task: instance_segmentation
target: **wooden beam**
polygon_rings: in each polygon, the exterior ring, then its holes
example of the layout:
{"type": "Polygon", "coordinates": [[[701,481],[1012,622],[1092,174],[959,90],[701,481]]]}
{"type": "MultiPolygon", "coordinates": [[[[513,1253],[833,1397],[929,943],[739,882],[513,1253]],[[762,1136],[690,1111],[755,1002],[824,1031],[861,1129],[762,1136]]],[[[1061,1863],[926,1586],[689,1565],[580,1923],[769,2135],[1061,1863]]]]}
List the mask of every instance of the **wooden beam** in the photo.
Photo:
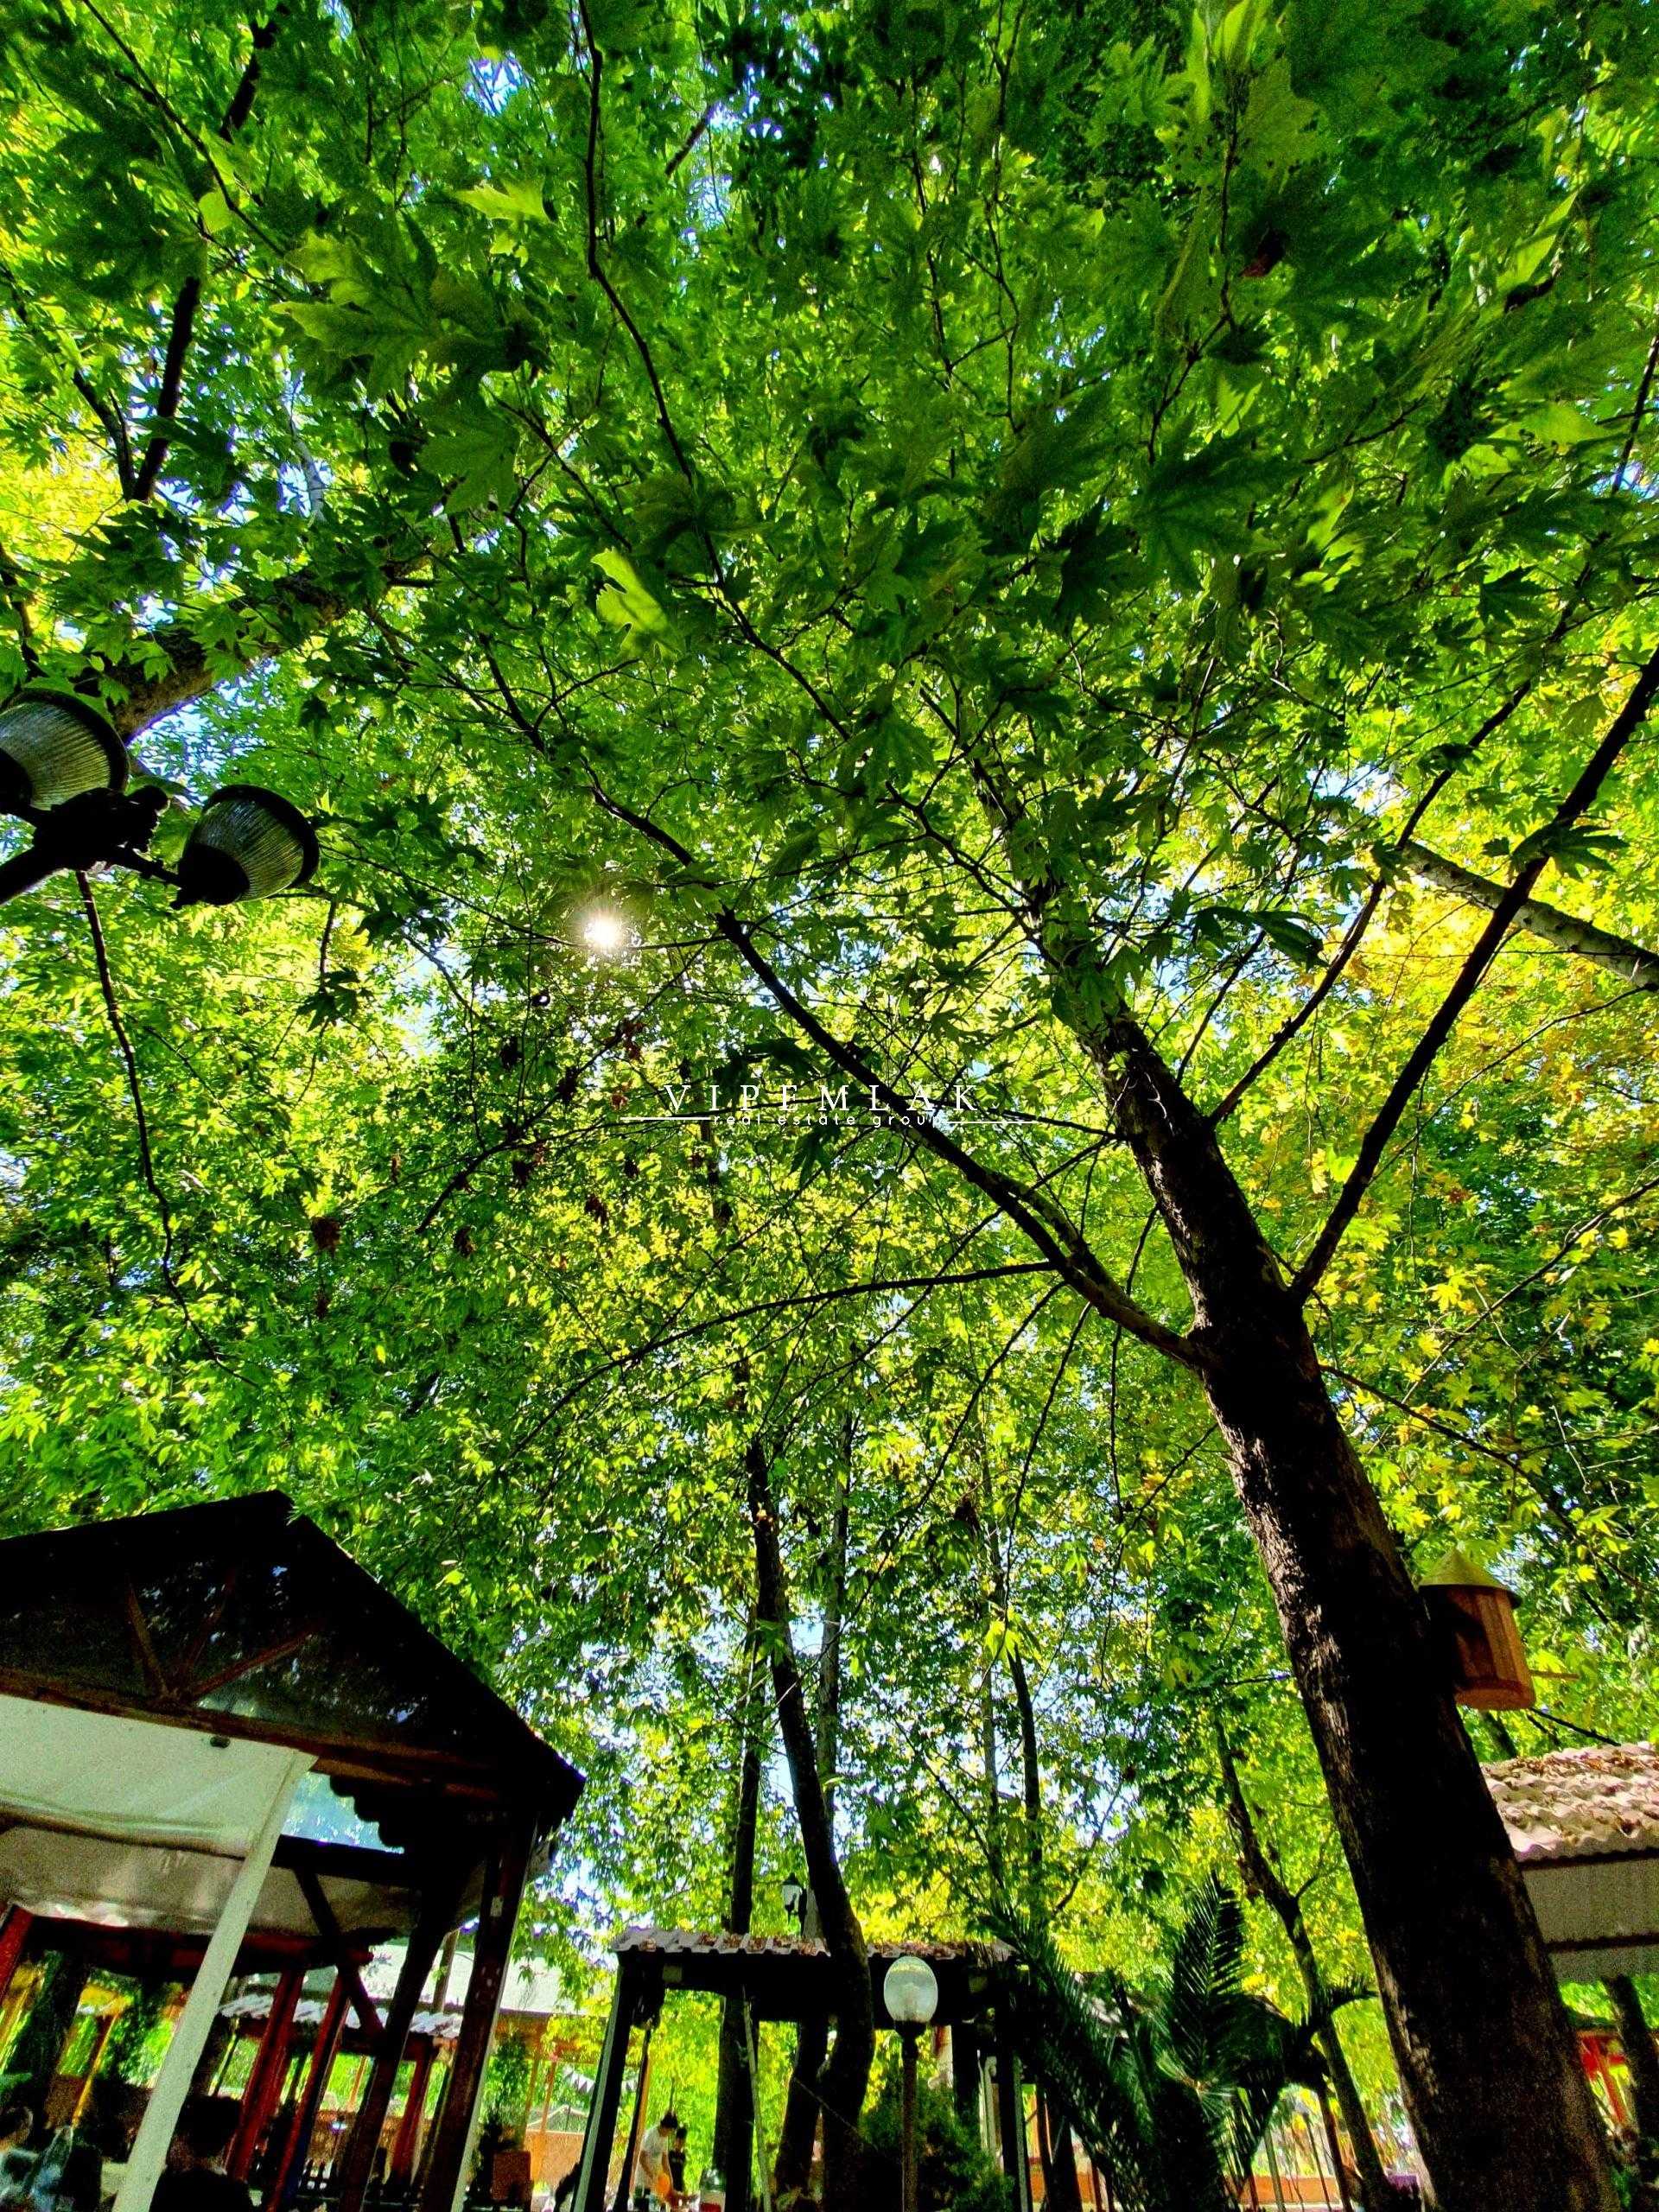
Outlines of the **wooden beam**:
{"type": "Polygon", "coordinates": [[[171,1694],[170,1686],[156,1650],[149,1624],[130,1573],[124,1578],[124,1602],[130,1629],[141,1669],[150,1691],[164,1701],[171,1694]]]}
{"type": "Polygon", "coordinates": [[[651,2070],[651,2050],[656,2021],[655,2014],[645,2023],[632,2114],[612,2212],[626,2212],[630,2200],[632,2175],[636,2164],[649,2091],[651,2070]]]}
{"type": "Polygon", "coordinates": [[[209,1675],[180,1685],[176,1694],[194,1704],[262,1666],[292,1656],[315,1638],[328,1624],[319,1616],[306,1622],[283,1638],[245,1656],[209,1675]]]}
{"type": "Polygon", "coordinates": [[[352,2006],[372,2047],[378,2047],[385,2031],[380,2015],[365,1986],[350,1946],[314,1871],[302,1865],[293,1871],[321,1935],[330,1948],[332,1961],[350,1998],[352,2006]]]}
{"type": "Polygon", "coordinates": [[[999,2020],[996,2038],[995,2073],[1000,2144],[1003,2171],[1014,2182],[1016,2212],[1031,2212],[1032,2204],[1029,2151],[1023,2086],[1012,2039],[1004,2024],[999,2020]]]}
{"type": "Polygon", "coordinates": [[[406,1785],[414,1780],[472,1805],[499,1807],[502,1791],[492,1769],[436,1748],[385,1744],[340,1734],[321,1738],[316,1732],[257,1720],[243,1714],[172,1704],[105,1689],[67,1686],[54,1676],[41,1676],[24,1669],[0,1667],[0,1693],[60,1707],[191,1727],[204,1732],[304,1751],[329,1776],[406,1785]]]}
{"type": "Polygon", "coordinates": [[[318,1876],[333,1875],[343,1879],[410,1891],[422,1887],[432,1871],[404,1854],[349,1843],[291,1835],[281,1839],[272,1865],[296,1874],[302,1866],[318,1876]]]}

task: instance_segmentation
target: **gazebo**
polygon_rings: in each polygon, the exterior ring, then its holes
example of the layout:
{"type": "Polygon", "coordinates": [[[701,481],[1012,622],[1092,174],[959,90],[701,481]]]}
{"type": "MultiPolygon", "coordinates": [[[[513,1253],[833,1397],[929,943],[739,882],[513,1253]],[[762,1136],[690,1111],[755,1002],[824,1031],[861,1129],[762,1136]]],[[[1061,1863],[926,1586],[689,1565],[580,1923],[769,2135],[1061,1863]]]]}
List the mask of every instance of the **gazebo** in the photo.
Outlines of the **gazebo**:
{"type": "MultiPolygon", "coordinates": [[[[833,2011],[834,1974],[828,1948],[819,1938],[720,1934],[635,1925],[620,1933],[613,1945],[618,1962],[613,2003],[594,2084],[572,2212],[607,2212],[607,2189],[633,2027],[649,2031],[670,1992],[702,1992],[742,2003],[753,2072],[754,2023],[800,2022],[833,2011]]],[[[1030,2177],[1023,2088],[1006,2017],[999,2005],[999,1984],[1011,1955],[1001,1943],[913,1942],[869,1945],[876,2027],[890,2027],[881,1990],[887,1967],[902,1954],[924,1957],[934,1971],[939,1991],[933,2026],[950,2030],[956,2093],[964,2115],[977,2122],[988,2073],[994,2084],[997,2139],[1004,2170],[1014,2178],[1019,2212],[1031,2212],[1030,2177]]],[[[636,2145],[645,2072],[642,2052],[639,2088],[625,2150],[620,2200],[626,2202],[628,2164],[636,2145]]]]}
{"type": "Polygon", "coordinates": [[[447,1934],[476,1919],[473,1966],[446,2096],[432,2130],[420,2199],[422,2212],[452,2212],[466,2183],[484,2072],[522,1892],[579,1796],[582,1778],[284,1496],[268,1493],[0,1541],[0,1896],[10,1908],[0,1936],[0,1999],[32,1938],[118,1970],[191,1976],[191,1989],[143,2116],[116,2201],[116,2212],[145,2212],[230,1977],[266,1968],[278,1976],[232,2158],[244,2175],[275,2118],[306,1969],[321,1963],[334,1973],[297,2107],[276,2153],[270,2205],[286,2199],[349,2013],[374,2060],[336,2175],[340,2212],[359,2212],[414,2015],[447,1934]],[[404,1964],[384,2013],[365,1989],[360,1968],[374,1942],[404,1937],[404,1964]]]}

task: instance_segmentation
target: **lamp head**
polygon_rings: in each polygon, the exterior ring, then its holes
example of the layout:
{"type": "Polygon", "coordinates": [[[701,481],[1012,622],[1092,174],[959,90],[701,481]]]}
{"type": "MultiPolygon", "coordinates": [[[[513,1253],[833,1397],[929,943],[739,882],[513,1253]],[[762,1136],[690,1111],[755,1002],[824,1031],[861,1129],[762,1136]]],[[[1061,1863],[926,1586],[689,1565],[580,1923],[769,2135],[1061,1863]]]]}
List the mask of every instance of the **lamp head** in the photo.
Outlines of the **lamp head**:
{"type": "Polygon", "coordinates": [[[912,1955],[900,1955],[887,1968],[882,1985],[883,2001],[893,2024],[901,2030],[924,2028],[935,2018],[939,1993],[937,1978],[927,1961],[912,1955]]]}
{"type": "Polygon", "coordinates": [[[211,794],[181,853],[178,867],[180,907],[200,904],[223,906],[274,893],[306,881],[315,869],[321,855],[315,833],[304,816],[281,795],[251,785],[233,785],[211,794]]]}
{"type": "Polygon", "coordinates": [[[126,750],[106,719],[76,693],[30,685],[16,694],[0,712],[0,812],[29,817],[89,791],[118,792],[124,788],[129,767],[126,750]]]}

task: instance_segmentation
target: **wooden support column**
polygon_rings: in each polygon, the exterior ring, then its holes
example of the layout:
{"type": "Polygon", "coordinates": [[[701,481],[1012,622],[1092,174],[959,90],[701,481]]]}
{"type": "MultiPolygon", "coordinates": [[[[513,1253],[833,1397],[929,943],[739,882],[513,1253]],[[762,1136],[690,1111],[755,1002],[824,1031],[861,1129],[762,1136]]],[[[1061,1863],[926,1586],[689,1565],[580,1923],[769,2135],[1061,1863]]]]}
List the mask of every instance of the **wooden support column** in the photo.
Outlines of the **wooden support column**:
{"type": "Polygon", "coordinates": [[[390,2182],[399,2187],[406,2187],[412,2177],[418,2149],[419,2132],[433,2062],[434,2038],[426,2036],[416,2046],[410,2088],[392,2149],[389,2175],[390,2182]]]}
{"type": "Polygon", "coordinates": [[[459,1884],[446,1880],[440,1894],[417,1920],[408,1938],[404,1957],[365,2091],[353,2121],[336,2177],[339,2188],[339,2212],[360,2212],[391,2102],[410,2024],[442,1942],[448,1929],[460,1894],[459,1884]]]}
{"type": "Polygon", "coordinates": [[[420,2199],[420,2212],[455,2212],[464,2191],[477,2131],[480,2100],[534,1839],[532,1821],[522,1815],[507,1833],[486,1884],[484,1902],[474,1941],[472,1970],[445,2100],[435,2128],[432,2152],[420,2199]]]}
{"type": "Polygon", "coordinates": [[[981,2049],[977,2031],[972,2024],[959,2021],[952,2023],[950,2029],[953,2101],[959,2120],[978,2138],[981,2120],[981,2049]]]}
{"type": "Polygon", "coordinates": [[[244,2094],[237,2127],[226,2163],[228,2173],[239,2181],[246,2181],[259,2145],[278,2108],[289,2058],[294,2016],[303,1986],[304,1969],[297,1967],[283,1971],[273,1993],[271,2006],[244,2094]]]}
{"type": "Polygon", "coordinates": [[[345,2027],[348,1993],[345,1978],[337,1974],[319,2030],[309,2067],[264,2203],[264,2212],[277,2212],[297,2191],[322,2096],[345,2027]]]}
{"type": "Polygon", "coordinates": [[[80,2126],[98,2072],[119,2017],[118,2012],[111,2012],[102,2016],[96,2031],[93,2045],[69,2123],[74,2129],[80,2126]]]}
{"type": "Polygon", "coordinates": [[[645,2022],[632,2110],[622,2163],[612,2212],[627,2212],[632,2175],[636,2163],[649,2091],[651,2067],[651,2047],[656,2022],[654,2017],[645,2022]]]}
{"type": "Polygon", "coordinates": [[[629,1959],[619,1960],[613,2000],[596,2074],[585,2133],[579,2178],[572,2212],[604,2212],[605,2190],[626,2070],[637,1989],[636,1976],[629,1959]]]}
{"type": "Polygon", "coordinates": [[[1030,2163],[1023,2083],[1011,2037],[999,2021],[996,2042],[996,2090],[999,2137],[1003,2171],[1014,2181],[1016,2212],[1032,2212],[1030,2163]]]}

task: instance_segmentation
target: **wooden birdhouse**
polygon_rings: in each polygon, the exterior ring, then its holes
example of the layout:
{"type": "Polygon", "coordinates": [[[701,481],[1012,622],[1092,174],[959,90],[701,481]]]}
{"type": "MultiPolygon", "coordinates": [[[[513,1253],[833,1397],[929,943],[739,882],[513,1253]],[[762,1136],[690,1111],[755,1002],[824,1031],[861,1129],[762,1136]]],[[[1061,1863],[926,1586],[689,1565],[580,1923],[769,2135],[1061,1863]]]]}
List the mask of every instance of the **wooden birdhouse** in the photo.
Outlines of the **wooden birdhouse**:
{"type": "Polygon", "coordinates": [[[1459,1703],[1486,1711],[1530,1708],[1536,1704],[1536,1694],[1517,1626],[1512,1593],[1460,1551],[1453,1548],[1422,1580],[1420,1591],[1444,1650],[1459,1703]]]}

